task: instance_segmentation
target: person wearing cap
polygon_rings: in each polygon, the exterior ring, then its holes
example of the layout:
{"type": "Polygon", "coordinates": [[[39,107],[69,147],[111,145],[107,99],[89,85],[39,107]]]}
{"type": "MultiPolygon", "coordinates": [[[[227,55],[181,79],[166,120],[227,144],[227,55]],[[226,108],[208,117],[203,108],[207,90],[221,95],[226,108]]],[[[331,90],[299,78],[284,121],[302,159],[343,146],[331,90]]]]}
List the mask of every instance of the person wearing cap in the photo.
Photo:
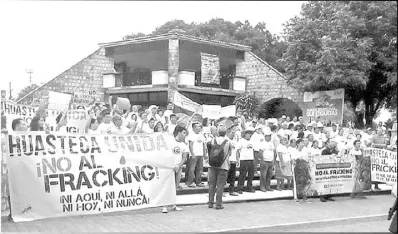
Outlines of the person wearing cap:
{"type": "Polygon", "coordinates": [[[303,132],[305,133],[304,137],[309,137],[307,136],[314,133],[313,128],[313,124],[309,123],[308,125],[307,123],[306,130],[303,132]]]}
{"type": "Polygon", "coordinates": [[[271,139],[272,132],[269,130],[264,133],[265,137],[265,139],[263,143],[261,143],[260,148],[260,157],[261,161],[260,166],[260,190],[263,192],[269,191],[273,191],[270,187],[270,182],[272,177],[273,171],[273,167],[275,163],[275,159],[276,155],[275,146],[271,139]]]}
{"type": "Polygon", "coordinates": [[[255,170],[254,165],[254,143],[250,140],[255,130],[252,128],[248,128],[243,131],[242,139],[238,142],[237,153],[237,157],[239,160],[240,167],[238,183],[238,194],[242,194],[243,189],[245,180],[247,175],[247,183],[246,192],[254,193],[255,191],[252,185],[255,170]]]}
{"type": "Polygon", "coordinates": [[[281,162],[285,162],[282,160],[290,158],[290,154],[288,148],[288,142],[287,138],[283,137],[280,138],[280,143],[276,148],[275,168],[275,176],[277,180],[277,186],[276,190],[280,191],[283,189],[285,189],[284,184],[285,177],[282,172],[281,166],[281,162]]]}
{"type": "Polygon", "coordinates": [[[216,138],[209,144],[210,151],[214,144],[220,145],[224,144],[223,154],[224,160],[220,167],[216,167],[212,166],[209,167],[208,176],[209,192],[209,196],[208,207],[212,209],[215,203],[217,210],[223,209],[222,200],[224,189],[227,179],[230,164],[229,160],[231,152],[231,148],[232,148],[231,144],[226,136],[227,132],[226,126],[222,125],[217,128],[218,133],[216,138]],[[216,203],[214,200],[214,196],[216,196],[216,203]]]}
{"type": "Polygon", "coordinates": [[[156,121],[161,121],[161,119],[158,113],[158,111],[159,107],[155,105],[152,105],[147,109],[148,111],[147,117],[148,121],[152,118],[156,121]]]}
{"type": "Polygon", "coordinates": [[[205,141],[206,141],[204,136],[202,132],[202,125],[198,122],[194,122],[192,125],[192,132],[188,136],[188,141],[190,153],[190,159],[188,165],[188,174],[187,187],[204,187],[204,185],[201,181],[201,176],[203,169],[203,158],[206,153],[205,141]],[[195,179],[195,184],[193,183],[195,179]]]}
{"type": "Polygon", "coordinates": [[[281,122],[281,129],[279,129],[278,134],[278,135],[280,138],[285,137],[283,138],[289,139],[289,131],[287,129],[287,123],[283,122],[282,124],[281,122]]]}
{"type": "Polygon", "coordinates": [[[260,162],[260,146],[265,140],[265,138],[262,132],[262,127],[258,125],[255,129],[255,131],[252,136],[251,139],[252,142],[254,147],[254,160],[255,176],[258,176],[259,174],[257,170],[258,167],[260,162]]]}
{"type": "Polygon", "coordinates": [[[326,138],[323,133],[322,133],[320,129],[322,128],[320,127],[323,127],[322,123],[318,123],[314,129],[314,134],[313,132],[314,138],[314,139],[318,141],[320,144],[319,148],[324,148],[324,142],[326,141],[325,138],[326,138]]]}

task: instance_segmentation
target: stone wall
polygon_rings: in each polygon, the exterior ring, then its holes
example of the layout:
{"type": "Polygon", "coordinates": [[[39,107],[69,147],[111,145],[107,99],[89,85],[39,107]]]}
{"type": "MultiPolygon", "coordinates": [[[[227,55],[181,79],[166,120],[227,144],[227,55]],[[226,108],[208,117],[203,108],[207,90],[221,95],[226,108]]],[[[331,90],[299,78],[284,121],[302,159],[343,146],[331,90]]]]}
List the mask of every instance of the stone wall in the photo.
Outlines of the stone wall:
{"type": "Polygon", "coordinates": [[[274,98],[286,98],[291,100],[299,104],[303,99],[303,93],[294,88],[287,85],[286,78],[251,52],[245,52],[244,60],[237,60],[236,72],[236,76],[247,77],[246,86],[247,84],[246,90],[251,93],[255,92],[256,97],[259,99],[261,104],[270,100],[274,98]]]}
{"type": "Polygon", "coordinates": [[[101,99],[102,101],[104,96],[102,88],[103,83],[102,78],[103,73],[114,72],[114,63],[113,58],[105,56],[105,49],[101,48],[68,69],[61,74],[54,78],[25,97],[26,98],[21,99],[19,103],[26,104],[30,104],[34,98],[40,99],[40,102],[44,101],[48,96],[49,91],[59,92],[73,94],[74,90],[83,89],[95,90],[101,93],[101,99]]]}

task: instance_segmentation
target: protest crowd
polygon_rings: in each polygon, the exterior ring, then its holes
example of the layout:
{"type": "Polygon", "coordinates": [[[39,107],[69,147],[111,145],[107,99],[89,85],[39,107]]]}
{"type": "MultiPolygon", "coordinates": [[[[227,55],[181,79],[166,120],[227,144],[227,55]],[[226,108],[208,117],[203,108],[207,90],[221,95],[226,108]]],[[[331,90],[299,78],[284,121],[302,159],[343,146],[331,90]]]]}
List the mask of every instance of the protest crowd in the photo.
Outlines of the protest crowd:
{"type": "MultiPolygon", "coordinates": [[[[330,123],[324,122],[317,118],[310,122],[305,122],[303,116],[288,116],[284,115],[277,118],[262,118],[250,117],[245,110],[238,110],[235,116],[226,117],[218,119],[202,119],[199,115],[185,116],[174,112],[174,103],[168,103],[166,109],[161,109],[157,106],[152,105],[145,109],[138,105],[133,105],[127,110],[123,110],[110,99],[109,104],[94,102],[88,107],[81,106],[73,108],[84,112],[88,115],[84,133],[91,134],[142,134],[161,133],[173,136],[174,141],[170,145],[177,145],[181,150],[173,152],[175,159],[175,182],[177,190],[195,187],[205,187],[203,168],[208,167],[209,208],[223,209],[222,198],[225,194],[224,187],[229,186],[228,192],[229,196],[239,196],[244,192],[252,193],[259,192],[272,192],[271,180],[276,179],[276,191],[293,190],[294,185],[291,170],[291,165],[295,159],[306,159],[323,155],[330,155],[331,157],[352,156],[358,161],[362,160],[363,149],[367,147],[381,148],[396,151],[397,145],[396,124],[388,126],[382,123],[376,128],[370,128],[361,130],[330,123]],[[260,178],[260,191],[256,191],[253,182],[255,176],[260,178]],[[185,173],[185,183],[181,186],[181,180],[183,169],[185,173]],[[284,173],[289,169],[291,173],[284,173]]],[[[51,128],[48,123],[48,118],[46,110],[41,108],[28,124],[21,118],[6,121],[12,121],[11,127],[14,132],[40,131],[48,134],[52,132],[68,133],[67,124],[69,119],[66,112],[58,114],[55,119],[55,126],[51,128]]],[[[363,199],[362,172],[357,172],[358,182],[353,191],[351,198],[363,199]]],[[[7,183],[6,169],[3,165],[2,170],[3,177],[2,186],[7,183]]],[[[325,202],[334,200],[329,196],[321,196],[320,201],[325,202]]],[[[168,213],[168,207],[163,207],[161,212],[168,213]]],[[[3,129],[2,143],[7,131],[3,129]]],[[[379,190],[377,182],[372,189],[379,190]]],[[[181,207],[173,206],[173,209],[179,211],[181,207]]],[[[304,202],[310,202],[304,195],[304,202]]],[[[3,163],[7,165],[3,155],[3,163]]],[[[299,202],[298,198],[294,201],[299,202]]]]}

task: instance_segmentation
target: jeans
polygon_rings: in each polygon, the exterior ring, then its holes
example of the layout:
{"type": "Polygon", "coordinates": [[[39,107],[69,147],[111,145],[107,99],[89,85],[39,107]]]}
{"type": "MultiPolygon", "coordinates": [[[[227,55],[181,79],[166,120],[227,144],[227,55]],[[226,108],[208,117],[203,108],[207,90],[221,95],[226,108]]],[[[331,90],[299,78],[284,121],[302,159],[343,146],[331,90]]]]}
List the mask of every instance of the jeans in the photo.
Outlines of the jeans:
{"type": "Polygon", "coordinates": [[[350,196],[352,198],[356,197],[355,196],[359,197],[363,197],[363,191],[365,186],[365,182],[360,182],[356,180],[355,183],[353,190],[350,196]]]}
{"type": "Polygon", "coordinates": [[[261,159],[260,160],[260,155],[261,155],[259,151],[254,151],[254,169],[256,173],[257,171],[257,169],[261,159]]]}
{"type": "Polygon", "coordinates": [[[240,163],[240,170],[238,182],[238,191],[242,191],[243,189],[244,183],[246,179],[246,175],[248,175],[247,182],[247,191],[253,190],[252,189],[252,183],[254,176],[254,160],[241,160],[240,163]]]}
{"type": "Polygon", "coordinates": [[[230,168],[228,172],[227,184],[228,182],[229,184],[229,193],[235,192],[234,191],[234,187],[236,175],[236,164],[235,162],[231,162],[230,164],[230,168]]]}
{"type": "Polygon", "coordinates": [[[265,189],[265,188],[269,189],[270,187],[270,182],[272,177],[273,171],[273,162],[267,161],[263,161],[261,162],[260,171],[260,189],[265,189]]]}
{"type": "Polygon", "coordinates": [[[194,179],[197,186],[198,185],[201,183],[201,174],[203,170],[203,157],[201,156],[197,156],[195,157],[191,157],[189,162],[188,165],[189,169],[188,170],[188,176],[187,185],[189,185],[193,183],[194,179]]]}
{"type": "Polygon", "coordinates": [[[216,194],[216,207],[222,207],[222,198],[224,190],[224,187],[226,183],[228,171],[223,169],[215,168],[211,167],[208,169],[209,179],[208,183],[209,185],[209,204],[214,204],[214,197],[216,194]]]}

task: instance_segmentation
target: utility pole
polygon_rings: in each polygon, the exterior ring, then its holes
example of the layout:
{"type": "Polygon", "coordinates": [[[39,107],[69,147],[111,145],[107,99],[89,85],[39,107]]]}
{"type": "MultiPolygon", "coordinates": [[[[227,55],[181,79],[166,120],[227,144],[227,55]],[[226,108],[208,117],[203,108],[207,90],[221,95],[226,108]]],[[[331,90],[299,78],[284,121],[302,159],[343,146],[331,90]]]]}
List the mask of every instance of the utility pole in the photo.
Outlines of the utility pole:
{"type": "Polygon", "coordinates": [[[9,100],[12,100],[12,93],[11,80],[9,83],[9,100]]]}
{"type": "Polygon", "coordinates": [[[29,83],[31,86],[32,82],[32,79],[33,69],[26,69],[26,71],[29,75],[29,83]]]}

